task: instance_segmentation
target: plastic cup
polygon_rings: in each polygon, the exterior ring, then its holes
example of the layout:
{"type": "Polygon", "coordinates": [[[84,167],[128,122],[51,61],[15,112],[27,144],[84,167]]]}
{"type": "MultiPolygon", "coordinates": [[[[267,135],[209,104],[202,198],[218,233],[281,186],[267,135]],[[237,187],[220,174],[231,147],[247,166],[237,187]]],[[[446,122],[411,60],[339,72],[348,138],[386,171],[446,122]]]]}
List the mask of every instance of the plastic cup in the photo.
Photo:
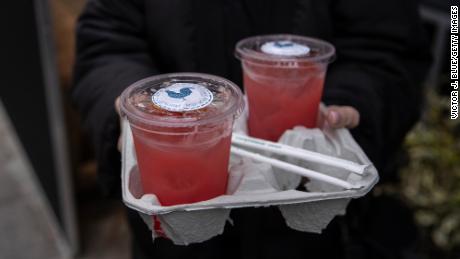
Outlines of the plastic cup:
{"type": "Polygon", "coordinates": [[[121,95],[121,112],[127,116],[132,131],[142,187],[145,194],[155,194],[162,206],[197,202],[210,199],[226,193],[228,173],[228,168],[232,129],[234,120],[242,111],[244,104],[241,91],[236,85],[225,79],[215,76],[193,73],[176,73],[150,77],[137,82],[127,88],[121,95]]]}
{"type": "Polygon", "coordinates": [[[292,35],[269,35],[246,38],[237,43],[235,54],[242,62],[244,82],[249,108],[248,129],[251,136],[273,141],[277,141],[284,131],[298,125],[310,128],[316,128],[319,105],[322,95],[325,76],[328,65],[334,57],[335,49],[330,43],[317,39],[292,35]]]}

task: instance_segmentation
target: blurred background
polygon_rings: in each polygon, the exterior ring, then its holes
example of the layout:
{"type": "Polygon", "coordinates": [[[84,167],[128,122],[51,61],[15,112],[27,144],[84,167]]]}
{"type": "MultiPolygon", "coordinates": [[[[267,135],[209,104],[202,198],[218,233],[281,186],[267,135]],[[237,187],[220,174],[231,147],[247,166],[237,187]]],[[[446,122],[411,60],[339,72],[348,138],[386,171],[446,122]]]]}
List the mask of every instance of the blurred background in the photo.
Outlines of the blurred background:
{"type": "MultiPolygon", "coordinates": [[[[0,258],[129,258],[129,247],[130,237],[121,201],[104,199],[97,188],[96,165],[88,137],[80,125],[80,120],[70,101],[69,96],[74,58],[75,40],[74,30],[78,16],[85,4],[85,0],[16,0],[7,2],[0,12],[5,33],[1,40],[0,120],[0,258]]],[[[403,201],[414,210],[421,237],[416,249],[425,258],[460,258],[460,120],[450,120],[449,108],[450,84],[449,74],[450,12],[449,1],[439,0],[422,0],[420,10],[431,44],[434,60],[425,84],[427,98],[423,117],[406,139],[404,152],[397,162],[402,168],[397,182],[379,185],[371,195],[390,195],[403,201]]]]}

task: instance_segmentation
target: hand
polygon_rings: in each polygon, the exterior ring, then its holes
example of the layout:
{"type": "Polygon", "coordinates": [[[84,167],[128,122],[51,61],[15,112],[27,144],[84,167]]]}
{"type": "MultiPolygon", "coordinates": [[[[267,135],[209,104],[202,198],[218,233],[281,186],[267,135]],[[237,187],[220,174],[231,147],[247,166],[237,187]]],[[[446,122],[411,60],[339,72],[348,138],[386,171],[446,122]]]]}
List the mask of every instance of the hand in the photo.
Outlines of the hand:
{"type": "Polygon", "coordinates": [[[360,115],[358,111],[354,108],[350,106],[338,106],[332,105],[327,107],[325,113],[320,112],[319,119],[319,123],[318,125],[322,126],[326,126],[332,128],[347,128],[351,129],[357,127],[360,121],[360,115]]]}

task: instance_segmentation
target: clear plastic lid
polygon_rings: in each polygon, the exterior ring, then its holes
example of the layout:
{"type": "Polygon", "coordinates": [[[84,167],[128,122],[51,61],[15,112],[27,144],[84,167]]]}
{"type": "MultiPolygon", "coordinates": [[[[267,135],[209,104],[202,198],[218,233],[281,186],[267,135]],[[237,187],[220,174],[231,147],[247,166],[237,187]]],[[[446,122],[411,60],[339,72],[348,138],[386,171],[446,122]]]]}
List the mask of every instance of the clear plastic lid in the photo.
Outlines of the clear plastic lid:
{"type": "Polygon", "coordinates": [[[164,74],[147,78],[139,81],[128,87],[121,95],[121,112],[127,116],[131,123],[164,127],[187,127],[216,122],[229,116],[238,116],[244,108],[244,103],[241,90],[233,83],[223,78],[206,74],[192,73],[175,73],[173,74],[164,74]]]}
{"type": "Polygon", "coordinates": [[[303,63],[307,64],[323,62],[330,62],[334,59],[335,49],[333,45],[325,41],[313,38],[287,34],[280,34],[278,35],[273,35],[257,36],[244,39],[237,43],[235,51],[235,56],[240,59],[251,62],[275,65],[283,65],[295,62],[300,65],[303,63]]]}

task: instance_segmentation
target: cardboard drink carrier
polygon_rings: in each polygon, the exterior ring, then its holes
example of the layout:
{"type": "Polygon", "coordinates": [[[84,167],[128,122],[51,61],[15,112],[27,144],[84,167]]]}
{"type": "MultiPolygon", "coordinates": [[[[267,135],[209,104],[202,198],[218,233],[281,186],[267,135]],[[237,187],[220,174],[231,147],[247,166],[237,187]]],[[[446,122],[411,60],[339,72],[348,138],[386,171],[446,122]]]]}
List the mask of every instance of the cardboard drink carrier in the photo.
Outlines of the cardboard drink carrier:
{"type": "MultiPolygon", "coordinates": [[[[123,200],[127,207],[137,210],[152,233],[152,239],[164,236],[172,240],[175,244],[182,245],[202,242],[223,233],[225,224],[231,223],[230,212],[232,208],[277,206],[283,215],[287,226],[298,231],[320,233],[335,216],[344,215],[349,201],[366,195],[378,181],[378,172],[347,129],[309,129],[302,127],[295,127],[285,132],[279,140],[281,144],[338,158],[362,165],[362,172],[358,174],[346,169],[322,163],[305,161],[294,156],[275,154],[267,150],[257,152],[261,155],[313,171],[346,184],[347,188],[316,178],[306,178],[259,160],[237,155],[233,151],[230,160],[227,193],[212,199],[194,203],[169,206],[161,206],[154,194],[146,194],[142,191],[130,124],[125,118],[122,122],[122,190],[123,200]]],[[[233,136],[244,136],[246,132],[247,109],[235,122],[233,136]]]]}

